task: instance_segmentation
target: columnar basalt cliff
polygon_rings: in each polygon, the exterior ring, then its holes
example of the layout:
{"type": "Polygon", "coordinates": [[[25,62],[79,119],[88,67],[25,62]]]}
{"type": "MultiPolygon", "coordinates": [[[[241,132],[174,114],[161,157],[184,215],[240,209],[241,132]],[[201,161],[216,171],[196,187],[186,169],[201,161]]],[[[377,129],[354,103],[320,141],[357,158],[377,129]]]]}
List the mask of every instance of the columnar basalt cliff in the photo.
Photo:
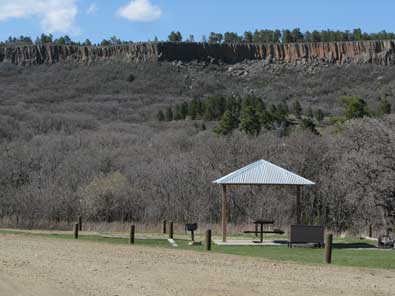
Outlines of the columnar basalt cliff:
{"type": "Polygon", "coordinates": [[[131,44],[104,47],[94,46],[59,45],[36,45],[30,46],[0,47],[0,63],[10,63],[18,65],[51,64],[73,61],[84,63],[89,63],[118,57],[128,59],[126,60],[134,62],[143,61],[157,61],[159,54],[157,51],[158,47],[155,43],[129,43],[131,44]]]}
{"type": "Polygon", "coordinates": [[[10,63],[18,65],[49,64],[73,61],[84,63],[90,63],[115,58],[120,58],[131,62],[146,61],[150,62],[163,61],[173,61],[178,60],[186,62],[195,60],[204,61],[221,61],[225,63],[235,63],[244,60],[264,60],[268,62],[293,63],[301,63],[318,62],[330,64],[346,64],[350,63],[361,64],[395,65],[395,41],[391,40],[380,41],[340,42],[318,43],[263,44],[218,44],[196,43],[133,43],[121,45],[104,47],[95,46],[55,45],[18,46],[14,47],[0,46],[0,63],[10,63]]]}

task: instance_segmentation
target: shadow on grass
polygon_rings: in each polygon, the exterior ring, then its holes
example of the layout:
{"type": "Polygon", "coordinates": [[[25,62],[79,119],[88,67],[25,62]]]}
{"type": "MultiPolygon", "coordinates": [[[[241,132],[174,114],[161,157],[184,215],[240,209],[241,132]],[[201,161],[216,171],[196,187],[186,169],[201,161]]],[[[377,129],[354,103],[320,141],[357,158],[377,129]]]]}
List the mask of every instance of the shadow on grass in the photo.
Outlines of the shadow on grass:
{"type": "Polygon", "coordinates": [[[376,246],[372,244],[366,243],[360,242],[362,243],[333,243],[332,247],[336,249],[377,249],[377,247],[376,246]]]}

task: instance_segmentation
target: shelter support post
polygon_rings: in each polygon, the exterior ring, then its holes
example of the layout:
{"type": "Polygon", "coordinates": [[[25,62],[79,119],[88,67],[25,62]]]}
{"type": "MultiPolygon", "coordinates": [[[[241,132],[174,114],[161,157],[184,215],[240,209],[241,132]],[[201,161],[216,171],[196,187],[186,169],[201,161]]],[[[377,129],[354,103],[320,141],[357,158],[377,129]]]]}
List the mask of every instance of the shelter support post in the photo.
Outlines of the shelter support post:
{"type": "Polygon", "coordinates": [[[301,186],[297,186],[296,193],[296,224],[301,224],[301,186]]]}
{"type": "Polygon", "coordinates": [[[222,228],[223,242],[226,242],[227,228],[227,198],[226,185],[222,185],[222,214],[221,212],[222,218],[222,228]]]}

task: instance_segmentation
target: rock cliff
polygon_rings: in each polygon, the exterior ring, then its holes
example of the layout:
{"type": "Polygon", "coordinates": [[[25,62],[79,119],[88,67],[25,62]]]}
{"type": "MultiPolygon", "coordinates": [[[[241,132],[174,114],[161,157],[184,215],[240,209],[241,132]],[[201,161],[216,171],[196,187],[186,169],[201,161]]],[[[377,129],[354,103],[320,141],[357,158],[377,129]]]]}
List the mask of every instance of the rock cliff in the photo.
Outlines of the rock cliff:
{"type": "Polygon", "coordinates": [[[395,40],[390,40],[379,41],[341,42],[319,43],[264,44],[216,44],[194,43],[133,43],[121,45],[104,47],[97,46],[71,46],[47,45],[19,46],[14,47],[0,46],[0,63],[10,63],[18,65],[48,64],[72,61],[84,63],[90,63],[115,58],[120,58],[130,62],[147,61],[153,62],[158,61],[172,61],[179,60],[185,62],[196,60],[212,62],[236,63],[245,60],[264,60],[268,62],[285,63],[299,63],[320,62],[328,64],[346,64],[351,63],[360,64],[395,65],[395,40]]]}

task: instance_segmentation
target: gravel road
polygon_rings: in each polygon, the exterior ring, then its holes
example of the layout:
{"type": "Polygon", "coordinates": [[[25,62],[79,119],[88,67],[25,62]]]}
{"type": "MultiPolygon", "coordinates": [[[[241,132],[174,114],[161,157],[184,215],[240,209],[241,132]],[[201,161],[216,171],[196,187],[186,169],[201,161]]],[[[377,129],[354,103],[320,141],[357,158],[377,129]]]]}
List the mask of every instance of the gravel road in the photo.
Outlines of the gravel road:
{"type": "Polygon", "coordinates": [[[38,295],[42,296],[91,295],[103,296],[144,295],[297,295],[395,295],[395,271],[352,268],[342,268],[330,266],[315,266],[273,262],[255,258],[209,253],[204,253],[167,249],[119,245],[6,234],[0,234],[0,296],[13,296],[38,295]]]}

